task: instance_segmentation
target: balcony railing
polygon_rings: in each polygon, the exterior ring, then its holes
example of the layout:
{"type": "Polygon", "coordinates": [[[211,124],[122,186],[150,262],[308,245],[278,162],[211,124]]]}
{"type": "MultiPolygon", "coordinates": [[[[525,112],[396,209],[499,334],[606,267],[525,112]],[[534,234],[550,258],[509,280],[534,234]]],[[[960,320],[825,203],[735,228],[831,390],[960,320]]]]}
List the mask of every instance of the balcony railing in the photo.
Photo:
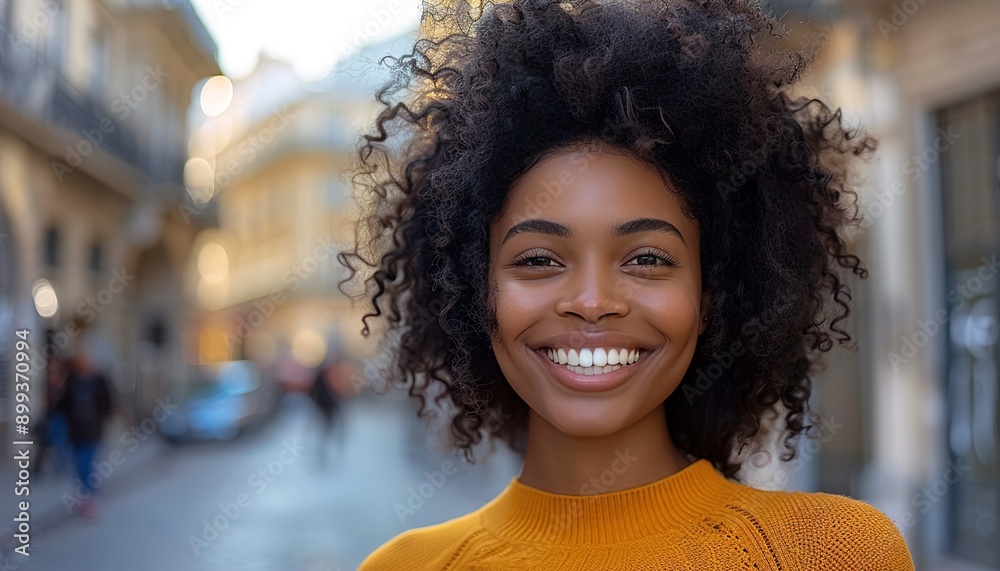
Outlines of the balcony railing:
{"type": "Polygon", "coordinates": [[[144,148],[126,125],[117,120],[101,105],[73,86],[59,70],[43,58],[23,40],[0,27],[0,99],[20,113],[46,125],[73,132],[80,139],[70,142],[70,147],[77,147],[81,141],[88,141],[94,146],[113,154],[144,174],[150,183],[182,183],[184,155],[180,150],[174,152],[144,148]]]}

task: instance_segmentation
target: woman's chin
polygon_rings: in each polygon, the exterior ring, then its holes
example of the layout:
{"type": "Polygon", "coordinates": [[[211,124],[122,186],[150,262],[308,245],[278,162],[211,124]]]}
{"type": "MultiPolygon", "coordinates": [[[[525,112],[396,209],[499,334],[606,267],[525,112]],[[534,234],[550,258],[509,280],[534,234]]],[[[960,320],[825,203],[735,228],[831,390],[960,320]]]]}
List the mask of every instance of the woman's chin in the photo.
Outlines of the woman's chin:
{"type": "Polygon", "coordinates": [[[595,438],[608,436],[617,433],[629,424],[628,419],[621,411],[600,407],[589,409],[582,406],[576,406],[571,410],[560,410],[556,413],[543,415],[556,430],[568,436],[583,438],[595,438]]]}

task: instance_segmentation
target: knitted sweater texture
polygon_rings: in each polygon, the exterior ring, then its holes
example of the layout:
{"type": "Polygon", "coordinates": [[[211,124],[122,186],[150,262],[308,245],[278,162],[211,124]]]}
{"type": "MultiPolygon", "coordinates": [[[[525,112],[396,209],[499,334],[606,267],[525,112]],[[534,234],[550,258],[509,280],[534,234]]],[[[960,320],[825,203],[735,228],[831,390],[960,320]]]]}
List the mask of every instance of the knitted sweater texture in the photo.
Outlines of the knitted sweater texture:
{"type": "Polygon", "coordinates": [[[914,564],[902,535],[889,518],[869,504],[842,495],[758,490],[726,479],[704,458],[659,481],[622,491],[576,496],[550,493],[521,483],[516,476],[495,499],[474,512],[443,523],[405,531],[377,549],[362,564],[358,571],[466,571],[583,570],[678,571],[736,570],[777,571],[914,571],[914,564]]]}

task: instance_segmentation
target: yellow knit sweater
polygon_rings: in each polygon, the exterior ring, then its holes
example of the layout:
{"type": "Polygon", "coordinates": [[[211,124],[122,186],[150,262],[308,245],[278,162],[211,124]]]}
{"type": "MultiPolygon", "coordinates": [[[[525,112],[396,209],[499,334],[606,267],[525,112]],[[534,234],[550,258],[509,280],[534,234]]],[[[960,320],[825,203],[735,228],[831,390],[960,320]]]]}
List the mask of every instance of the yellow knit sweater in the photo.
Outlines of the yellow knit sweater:
{"type": "Polygon", "coordinates": [[[883,513],[866,503],[843,496],[821,493],[762,491],[726,479],[704,458],[659,481],[623,491],[579,496],[550,493],[521,483],[516,476],[498,496],[477,511],[444,523],[406,531],[374,551],[362,564],[358,571],[405,571],[646,570],[693,571],[725,570],[814,571],[913,571],[914,565],[902,535],[883,513]]]}

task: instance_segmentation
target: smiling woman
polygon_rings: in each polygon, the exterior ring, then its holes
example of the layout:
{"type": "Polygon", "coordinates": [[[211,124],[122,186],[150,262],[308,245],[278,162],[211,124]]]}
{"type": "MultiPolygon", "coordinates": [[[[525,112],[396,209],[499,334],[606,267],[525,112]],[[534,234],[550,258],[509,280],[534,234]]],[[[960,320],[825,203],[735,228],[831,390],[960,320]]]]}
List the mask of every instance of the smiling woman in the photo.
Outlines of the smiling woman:
{"type": "Polygon", "coordinates": [[[354,180],[362,210],[355,251],[339,255],[353,281],[361,276],[372,311],[363,319],[385,318],[389,378],[421,401],[421,411],[451,403],[453,444],[469,457],[482,438],[499,438],[524,455],[524,469],[495,500],[468,516],[403,533],[377,550],[361,566],[362,571],[421,569],[632,569],[913,570],[904,538],[885,515],[863,502],[837,495],[756,490],[737,478],[769,415],[780,415],[784,460],[795,457],[795,441],[820,423],[807,405],[820,354],[851,339],[837,324],[848,316],[850,297],[838,274],[842,268],[866,278],[862,262],[848,251],[842,232],[858,220],[851,159],[874,152],[875,140],[841,124],[840,115],[818,100],[797,100],[787,93],[811,57],[786,51],[779,26],[753,2],[672,0],[647,2],[519,0],[489,6],[455,35],[418,41],[411,53],[395,60],[396,80],[378,93],[385,108],[359,151],[354,180]]]}

